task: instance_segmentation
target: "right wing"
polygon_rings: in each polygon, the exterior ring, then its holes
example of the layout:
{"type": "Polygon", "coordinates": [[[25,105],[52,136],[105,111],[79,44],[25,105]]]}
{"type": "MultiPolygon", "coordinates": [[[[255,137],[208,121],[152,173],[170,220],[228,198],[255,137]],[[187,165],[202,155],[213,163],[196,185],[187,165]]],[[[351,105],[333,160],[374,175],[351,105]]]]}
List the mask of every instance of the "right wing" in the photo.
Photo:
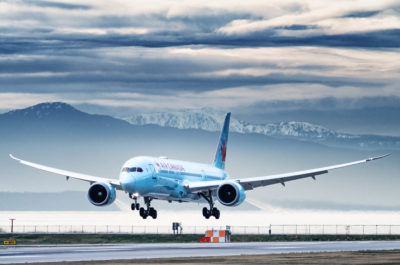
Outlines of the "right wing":
{"type": "MultiPolygon", "coordinates": [[[[361,160],[342,164],[319,168],[288,173],[266,176],[250,178],[232,179],[232,181],[235,181],[242,185],[245,190],[251,190],[258,187],[271,185],[274,184],[279,184],[285,185],[285,182],[291,181],[304,178],[310,177],[315,178],[315,176],[327,173],[331,170],[335,169],[349,166],[368,162],[386,157],[391,154],[387,154],[380,156],[361,160]]],[[[217,189],[221,184],[228,180],[229,179],[225,180],[206,181],[190,182],[184,186],[192,192],[197,192],[213,190],[217,189]]]]}
{"type": "Polygon", "coordinates": [[[331,170],[363,163],[369,162],[375,160],[383,158],[391,154],[387,154],[380,156],[361,160],[342,164],[319,168],[301,171],[282,174],[251,178],[246,178],[238,180],[245,190],[250,190],[257,187],[270,185],[275,184],[279,184],[285,185],[285,182],[310,177],[315,178],[315,176],[327,173],[331,170]]]}
{"type": "Polygon", "coordinates": [[[89,182],[91,183],[98,182],[110,183],[111,185],[117,189],[122,190],[122,188],[119,181],[115,179],[110,179],[99,177],[83,174],[65,170],[50,167],[23,160],[15,157],[11,154],[9,156],[13,159],[17,161],[22,164],[42,170],[65,176],[68,178],[70,177],[73,178],[89,182]]]}

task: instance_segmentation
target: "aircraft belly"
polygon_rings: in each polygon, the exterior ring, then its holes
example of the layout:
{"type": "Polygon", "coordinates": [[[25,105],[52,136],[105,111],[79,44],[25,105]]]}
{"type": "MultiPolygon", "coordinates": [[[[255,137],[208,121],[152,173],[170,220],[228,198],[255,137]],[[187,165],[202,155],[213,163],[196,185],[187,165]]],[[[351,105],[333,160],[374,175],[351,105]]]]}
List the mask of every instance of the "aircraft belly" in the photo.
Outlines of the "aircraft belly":
{"type": "Polygon", "coordinates": [[[167,194],[152,192],[151,192],[146,194],[143,196],[147,196],[160,200],[172,201],[181,202],[207,202],[202,198],[201,198],[196,194],[192,194],[183,198],[180,198],[167,194]]]}
{"type": "Polygon", "coordinates": [[[196,193],[191,193],[184,187],[185,183],[192,181],[199,181],[201,178],[201,176],[194,173],[188,173],[188,172],[177,174],[179,173],[163,172],[159,172],[155,174],[155,175],[136,180],[136,185],[137,191],[141,196],[146,197],[151,197],[156,199],[172,201],[187,202],[206,202],[203,198],[196,193]]]}
{"type": "Polygon", "coordinates": [[[159,174],[155,177],[151,177],[142,179],[136,183],[137,192],[142,196],[146,196],[164,200],[183,201],[197,201],[200,197],[195,193],[189,193],[186,189],[182,184],[183,183],[180,176],[168,176],[159,174]]]}

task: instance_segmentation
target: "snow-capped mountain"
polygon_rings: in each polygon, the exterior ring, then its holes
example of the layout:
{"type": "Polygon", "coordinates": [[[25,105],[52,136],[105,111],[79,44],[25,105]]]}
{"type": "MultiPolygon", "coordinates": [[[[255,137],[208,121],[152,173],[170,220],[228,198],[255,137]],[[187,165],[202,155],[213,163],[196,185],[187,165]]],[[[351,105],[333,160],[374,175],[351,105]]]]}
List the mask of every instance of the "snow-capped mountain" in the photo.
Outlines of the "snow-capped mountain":
{"type": "MultiPolygon", "coordinates": [[[[145,125],[149,124],[182,129],[200,129],[210,131],[220,131],[225,114],[217,112],[209,108],[203,108],[205,109],[193,110],[186,110],[171,112],[139,114],[128,117],[119,117],[132,124],[137,125],[145,125]]],[[[238,120],[232,117],[230,125],[230,131],[244,134],[249,133],[255,133],[269,136],[282,137],[310,138],[315,139],[340,138],[356,138],[357,136],[339,133],[319,125],[312,124],[305,122],[299,122],[295,121],[263,124],[254,124],[238,120]]]]}
{"type": "MultiPolygon", "coordinates": [[[[168,127],[180,129],[197,129],[211,131],[219,131],[226,113],[217,112],[211,109],[187,110],[171,112],[133,115],[129,117],[117,118],[105,115],[89,114],[78,110],[70,105],[59,102],[53,103],[44,103],[23,109],[11,111],[0,115],[0,135],[5,139],[22,137],[25,132],[29,132],[29,139],[36,137],[40,138],[53,137],[59,134],[70,137],[77,137],[83,135],[89,135],[93,138],[103,134],[126,134],[131,136],[135,133],[143,137],[149,130],[153,131],[168,127]],[[150,124],[160,126],[160,128],[149,128],[143,125],[150,124]]],[[[377,149],[400,150],[400,137],[372,135],[357,135],[340,133],[322,126],[304,122],[284,122],[260,124],[255,124],[241,121],[231,117],[230,131],[247,135],[258,134],[280,138],[320,143],[328,146],[363,149],[377,149]]]]}

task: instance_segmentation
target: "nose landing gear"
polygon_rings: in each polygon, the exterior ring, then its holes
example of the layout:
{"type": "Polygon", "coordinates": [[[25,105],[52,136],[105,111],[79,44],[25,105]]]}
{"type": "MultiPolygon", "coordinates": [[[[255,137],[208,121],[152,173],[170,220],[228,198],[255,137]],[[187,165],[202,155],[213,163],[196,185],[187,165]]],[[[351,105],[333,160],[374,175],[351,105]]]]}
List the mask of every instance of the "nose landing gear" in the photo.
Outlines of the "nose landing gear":
{"type": "Polygon", "coordinates": [[[138,202],[137,204],[138,194],[131,194],[130,192],[129,197],[134,200],[134,203],[131,204],[131,210],[139,210],[140,206],[140,205],[138,202]]]}
{"type": "Polygon", "coordinates": [[[131,210],[135,211],[133,210],[139,210],[140,206],[140,204],[135,202],[136,203],[132,203],[131,206],[131,210]]]}
{"type": "Polygon", "coordinates": [[[215,206],[214,208],[214,203],[212,198],[212,194],[210,190],[207,195],[203,193],[199,193],[200,197],[201,196],[209,203],[210,209],[207,209],[205,206],[202,211],[203,215],[207,220],[208,218],[209,220],[210,216],[214,216],[217,219],[221,218],[220,217],[220,212],[215,206]]]}

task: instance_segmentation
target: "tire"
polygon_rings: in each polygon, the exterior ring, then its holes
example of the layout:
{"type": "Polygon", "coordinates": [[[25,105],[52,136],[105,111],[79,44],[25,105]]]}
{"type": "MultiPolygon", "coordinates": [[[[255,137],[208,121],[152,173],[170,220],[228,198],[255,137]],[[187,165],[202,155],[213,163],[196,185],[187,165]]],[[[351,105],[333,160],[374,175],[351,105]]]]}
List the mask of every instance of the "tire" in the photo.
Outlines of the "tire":
{"type": "Polygon", "coordinates": [[[208,210],[205,206],[202,211],[204,217],[206,217],[208,214],[208,210]]]}
{"type": "Polygon", "coordinates": [[[215,218],[218,219],[220,218],[220,211],[219,210],[215,208],[216,210],[216,211],[214,215],[215,218]]]}
{"type": "Polygon", "coordinates": [[[145,210],[142,206],[139,211],[140,215],[140,216],[144,218],[144,217],[146,214],[145,215],[145,210]]]}
{"type": "Polygon", "coordinates": [[[216,215],[218,211],[218,209],[217,208],[213,208],[211,214],[212,216],[216,217],[216,215]]]}
{"type": "Polygon", "coordinates": [[[140,204],[138,203],[136,203],[136,210],[139,210],[140,206],[140,204]]]}
{"type": "Polygon", "coordinates": [[[157,217],[157,211],[153,208],[151,207],[149,210],[149,215],[154,219],[158,218],[157,217]]]}
{"type": "Polygon", "coordinates": [[[136,208],[136,207],[135,203],[132,203],[131,205],[131,209],[133,212],[136,208]]]}

